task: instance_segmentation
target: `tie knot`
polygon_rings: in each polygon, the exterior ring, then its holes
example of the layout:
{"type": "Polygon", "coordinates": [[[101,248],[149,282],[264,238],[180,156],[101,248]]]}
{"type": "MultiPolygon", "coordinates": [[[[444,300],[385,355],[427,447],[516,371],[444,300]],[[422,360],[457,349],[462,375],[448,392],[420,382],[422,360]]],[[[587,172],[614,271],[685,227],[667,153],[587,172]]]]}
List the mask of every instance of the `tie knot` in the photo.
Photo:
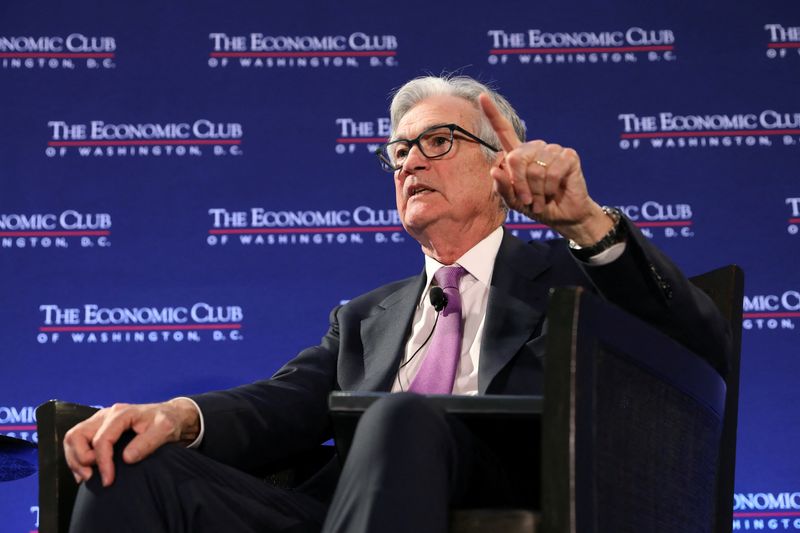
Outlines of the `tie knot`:
{"type": "Polygon", "coordinates": [[[458,285],[460,280],[467,272],[464,268],[459,265],[454,265],[441,268],[433,275],[439,287],[443,289],[450,288],[458,289],[458,285]]]}

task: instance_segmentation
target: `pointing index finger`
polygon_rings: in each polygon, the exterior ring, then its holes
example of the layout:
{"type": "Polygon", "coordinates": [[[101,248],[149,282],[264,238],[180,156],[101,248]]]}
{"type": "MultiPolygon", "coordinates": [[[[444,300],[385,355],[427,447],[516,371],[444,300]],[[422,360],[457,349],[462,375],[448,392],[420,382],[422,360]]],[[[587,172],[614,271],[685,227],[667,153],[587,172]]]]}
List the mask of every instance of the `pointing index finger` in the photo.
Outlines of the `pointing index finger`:
{"type": "Polygon", "coordinates": [[[482,110],[489,120],[501,143],[503,150],[507,153],[513,150],[522,143],[517,136],[511,123],[505,116],[501,114],[494,102],[488,94],[483,93],[479,96],[479,100],[482,110]]]}

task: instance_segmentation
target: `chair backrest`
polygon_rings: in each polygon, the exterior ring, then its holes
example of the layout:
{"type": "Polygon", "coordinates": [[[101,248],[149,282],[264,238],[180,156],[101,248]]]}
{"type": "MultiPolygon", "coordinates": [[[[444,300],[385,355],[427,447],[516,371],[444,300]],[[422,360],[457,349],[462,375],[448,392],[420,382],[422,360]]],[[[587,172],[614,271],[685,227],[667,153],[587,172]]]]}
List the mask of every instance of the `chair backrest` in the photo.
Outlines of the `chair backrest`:
{"type": "Polygon", "coordinates": [[[717,483],[717,506],[714,532],[719,533],[728,533],[732,531],[732,511],[735,475],[736,449],[740,371],[740,362],[742,327],[742,311],[744,292],[744,275],[742,269],[735,265],[728,265],[706,273],[690,278],[690,281],[705,292],[717,306],[724,318],[729,322],[732,342],[732,355],[730,372],[726,377],[727,389],[717,483]]]}
{"type": "Polygon", "coordinates": [[[55,400],[51,400],[37,407],[36,412],[38,432],[39,462],[39,494],[40,518],[38,532],[43,533],[55,533],[68,531],[73,505],[77,494],[78,486],[67,466],[64,455],[63,440],[66,432],[77,423],[91,416],[98,409],[88,406],[55,400]]]}
{"type": "Polygon", "coordinates": [[[727,384],[709,364],[667,336],[580,288],[556,289],[551,297],[545,379],[545,402],[542,426],[542,530],[546,532],[574,532],[587,533],[613,531],[684,532],[731,531],[736,418],[738,397],[738,362],[741,325],[742,275],[738,267],[728,267],[700,276],[697,284],[709,293],[733,327],[736,360],[727,384]]]}

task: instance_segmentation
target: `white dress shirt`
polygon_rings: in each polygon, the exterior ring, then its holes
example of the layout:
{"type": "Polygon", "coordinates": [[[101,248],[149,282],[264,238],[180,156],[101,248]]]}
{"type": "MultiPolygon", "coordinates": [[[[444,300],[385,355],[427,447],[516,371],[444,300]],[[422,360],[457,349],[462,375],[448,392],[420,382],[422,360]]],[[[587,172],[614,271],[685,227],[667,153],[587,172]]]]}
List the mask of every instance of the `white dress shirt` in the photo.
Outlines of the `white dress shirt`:
{"type": "MultiPolygon", "coordinates": [[[[468,272],[460,279],[459,290],[461,295],[463,331],[460,358],[453,388],[453,394],[476,395],[478,391],[478,376],[480,348],[491,281],[495,261],[503,236],[503,227],[499,227],[455,261],[468,272]]],[[[417,373],[422,362],[426,356],[430,340],[425,342],[431,332],[437,314],[429,298],[429,293],[434,281],[434,274],[445,265],[430,257],[425,255],[425,267],[427,282],[415,311],[410,338],[406,345],[402,366],[396,377],[392,388],[392,392],[407,390],[417,373]]]]}

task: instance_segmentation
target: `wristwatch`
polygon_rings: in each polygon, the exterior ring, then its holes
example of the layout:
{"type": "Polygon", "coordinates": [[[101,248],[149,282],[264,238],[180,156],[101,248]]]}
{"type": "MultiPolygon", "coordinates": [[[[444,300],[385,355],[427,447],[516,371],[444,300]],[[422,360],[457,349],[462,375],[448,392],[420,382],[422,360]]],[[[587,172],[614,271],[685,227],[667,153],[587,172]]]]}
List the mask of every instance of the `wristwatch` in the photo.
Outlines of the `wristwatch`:
{"type": "Polygon", "coordinates": [[[592,245],[587,247],[583,247],[579,245],[574,241],[570,239],[568,243],[569,247],[574,255],[581,261],[586,261],[608,249],[612,246],[618,243],[624,242],[626,237],[625,232],[625,225],[621,223],[622,215],[620,210],[613,207],[603,206],[602,209],[604,213],[612,219],[613,223],[612,227],[599,241],[592,245]]]}

